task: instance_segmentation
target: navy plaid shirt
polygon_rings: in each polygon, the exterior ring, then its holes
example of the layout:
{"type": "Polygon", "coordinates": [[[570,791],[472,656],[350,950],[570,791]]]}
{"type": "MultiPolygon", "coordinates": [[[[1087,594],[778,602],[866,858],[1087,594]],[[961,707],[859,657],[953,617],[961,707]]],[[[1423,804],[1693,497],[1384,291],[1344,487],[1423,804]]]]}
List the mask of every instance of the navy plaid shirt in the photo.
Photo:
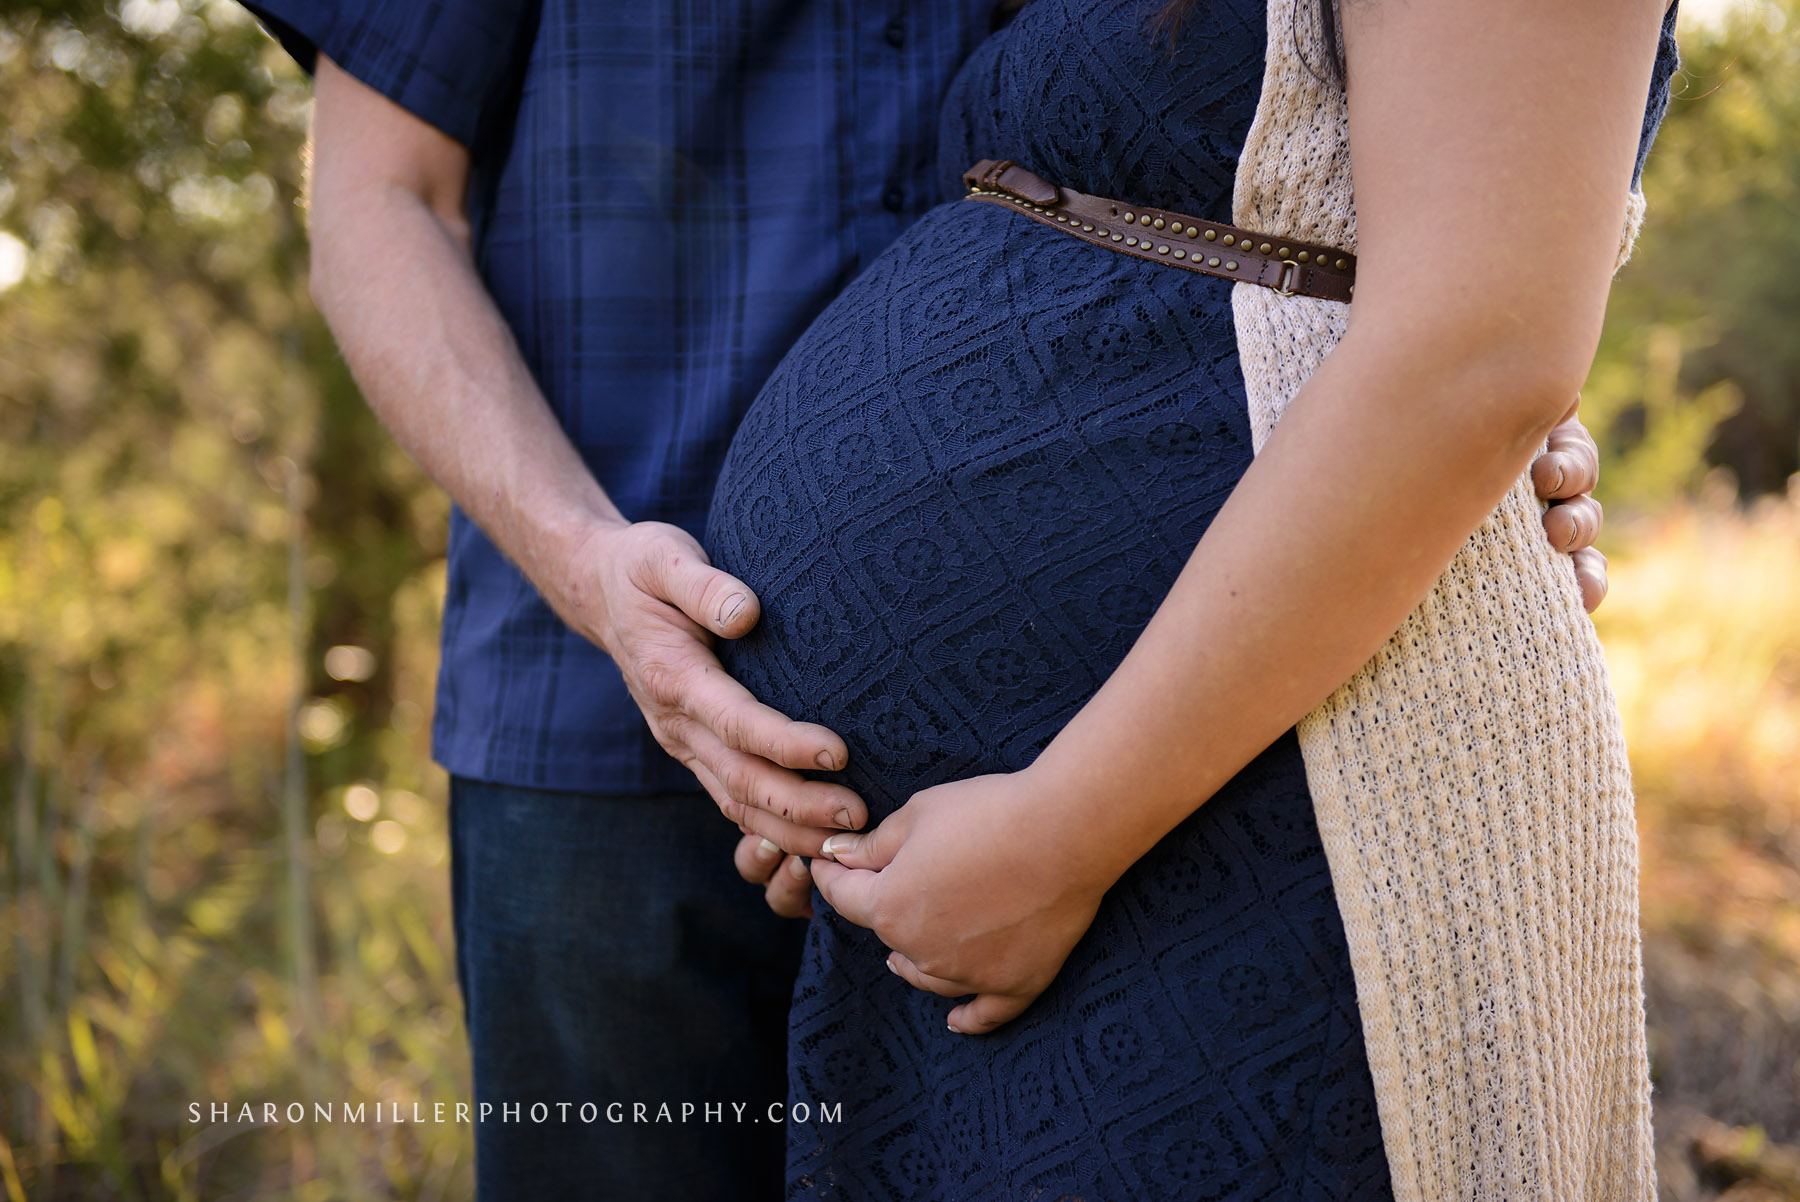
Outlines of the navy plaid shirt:
{"type": "MultiPolygon", "coordinates": [[[[740,416],[788,346],[841,287],[933,202],[937,108],[956,69],[987,31],[994,0],[712,0],[611,4],[585,0],[253,0],[249,5],[308,69],[316,51],[471,149],[470,208],[478,267],[554,411],[588,466],[628,518],[676,523],[699,537],[722,456],[740,416]]],[[[452,514],[433,756],[453,774],[507,784],[606,792],[654,792],[697,787],[692,777],[657,746],[608,657],[565,626],[486,537],[459,511],[452,514]]]]}

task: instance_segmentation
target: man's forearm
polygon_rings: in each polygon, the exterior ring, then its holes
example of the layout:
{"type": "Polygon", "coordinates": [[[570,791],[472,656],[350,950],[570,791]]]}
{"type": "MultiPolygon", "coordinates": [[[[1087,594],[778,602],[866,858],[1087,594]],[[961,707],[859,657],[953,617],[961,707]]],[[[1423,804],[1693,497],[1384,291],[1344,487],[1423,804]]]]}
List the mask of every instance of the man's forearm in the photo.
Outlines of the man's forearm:
{"type": "Polygon", "coordinates": [[[472,265],[463,233],[415,193],[388,183],[333,180],[323,210],[315,199],[312,291],[368,401],[397,440],[531,579],[542,583],[594,532],[625,522],[560,428],[519,353],[516,342],[472,265]]]}
{"type": "Polygon", "coordinates": [[[723,671],[710,643],[747,634],[761,615],[757,598],[744,582],[715,568],[691,533],[672,523],[625,520],[565,435],[523,360],[515,339],[472,264],[464,202],[470,166],[468,149],[322,56],[318,58],[311,193],[314,295],[365,394],[391,432],[534,584],[544,601],[576,632],[609,654],[659,746],[691,769],[730,820],[794,854],[814,854],[830,829],[855,828],[867,818],[863,802],[843,786],[799,777],[798,768],[842,768],[848,753],[839,737],[822,727],[792,720],[760,703],[723,671]]]}

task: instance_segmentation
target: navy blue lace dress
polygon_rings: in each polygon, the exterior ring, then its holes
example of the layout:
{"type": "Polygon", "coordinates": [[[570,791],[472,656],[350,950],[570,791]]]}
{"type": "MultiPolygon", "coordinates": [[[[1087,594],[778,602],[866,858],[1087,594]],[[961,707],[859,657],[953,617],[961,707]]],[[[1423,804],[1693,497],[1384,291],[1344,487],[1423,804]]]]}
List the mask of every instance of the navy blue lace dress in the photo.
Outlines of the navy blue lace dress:
{"type": "MultiPolygon", "coordinates": [[[[842,780],[866,798],[877,820],[931,784],[1027,766],[1122,659],[1252,457],[1227,282],[1096,249],[993,205],[952,201],[933,210],[846,288],[786,357],[748,413],[726,460],[706,536],[714,560],[758,589],[766,612],[757,632],[723,650],[729,670],[774,707],[839,730],[853,753],[842,780]]],[[[948,1001],[911,988],[886,970],[882,944],[817,899],[791,1018],[790,1103],[811,1107],[811,1120],[790,1122],[788,1197],[853,1201],[954,1199],[1358,1200],[1391,1195],[1344,937],[1295,739],[1282,737],[1122,878],[1052,987],[1018,1020],[985,1038],[947,1032],[948,1001]]],[[[1078,190],[1229,220],[1234,170],[1259,97],[1266,25],[1261,0],[1210,0],[1170,49],[1146,31],[1146,0],[1036,0],[967,62],[944,106],[941,164],[946,196],[976,158],[1010,158],[1078,190]]]]}

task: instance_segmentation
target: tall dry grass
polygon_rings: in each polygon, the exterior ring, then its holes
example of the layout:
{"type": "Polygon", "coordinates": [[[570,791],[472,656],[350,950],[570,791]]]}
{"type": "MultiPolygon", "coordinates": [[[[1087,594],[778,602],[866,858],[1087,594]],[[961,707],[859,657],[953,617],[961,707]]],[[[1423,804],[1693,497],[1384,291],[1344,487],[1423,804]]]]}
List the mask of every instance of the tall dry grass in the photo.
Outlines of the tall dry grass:
{"type": "Polygon", "coordinates": [[[1672,1202],[1725,1196],[1736,1202],[1800,1198],[1800,487],[1740,510],[1716,481],[1706,501],[1630,521],[1615,531],[1611,595],[1597,616],[1625,721],[1638,796],[1648,1005],[1663,1195],[1672,1202]]]}
{"type": "MultiPolygon", "coordinates": [[[[408,591],[394,656],[402,728],[383,732],[390,770],[386,777],[312,791],[296,808],[282,752],[294,670],[281,663],[172,700],[162,735],[186,770],[134,786],[79,771],[77,748],[60,742],[67,697],[50,678],[26,702],[34,716],[12,754],[0,937],[0,1198],[15,1202],[73,1199],[285,1200],[470,1197],[470,1132],[454,1124],[190,1123],[187,1103],[328,1099],[431,1105],[468,1099],[467,1064],[453,974],[441,781],[425,765],[421,710],[429,698],[435,574],[408,591]],[[297,920],[288,888],[295,844],[305,870],[309,912],[297,920]],[[292,942],[310,924],[312,957],[295,960],[292,942]],[[249,747],[258,770],[230,766],[249,747]]],[[[1642,838],[1645,943],[1662,1187],[1667,1202],[1800,1200],[1800,489],[1742,510],[1725,496],[1613,524],[1613,592],[1598,615],[1632,748],[1642,838]]],[[[302,704],[298,724],[315,751],[335,738],[330,711],[302,704]]]]}

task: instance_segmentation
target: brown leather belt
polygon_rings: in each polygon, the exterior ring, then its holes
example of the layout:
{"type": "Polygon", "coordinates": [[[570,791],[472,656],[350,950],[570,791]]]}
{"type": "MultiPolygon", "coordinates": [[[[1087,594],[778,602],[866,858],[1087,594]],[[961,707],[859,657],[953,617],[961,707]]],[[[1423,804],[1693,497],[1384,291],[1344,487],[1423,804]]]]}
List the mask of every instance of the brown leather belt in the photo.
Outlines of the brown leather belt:
{"type": "Polygon", "coordinates": [[[1209,275],[1268,287],[1284,295],[1301,295],[1349,303],[1354,291],[1355,255],[1335,248],[1252,232],[1167,211],[1093,196],[1052,184],[1010,160],[982,160],[965,172],[966,199],[998,204],[1086,241],[1119,252],[1209,275]]]}

